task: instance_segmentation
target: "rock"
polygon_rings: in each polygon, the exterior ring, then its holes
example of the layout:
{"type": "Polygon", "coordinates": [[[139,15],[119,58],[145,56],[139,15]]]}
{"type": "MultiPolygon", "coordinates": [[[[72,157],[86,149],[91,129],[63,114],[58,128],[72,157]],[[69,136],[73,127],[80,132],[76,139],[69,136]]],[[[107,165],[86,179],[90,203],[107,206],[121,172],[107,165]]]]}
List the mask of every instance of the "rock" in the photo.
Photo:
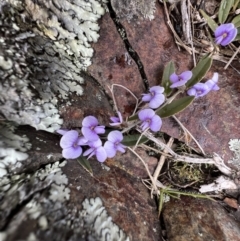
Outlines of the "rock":
{"type": "Polygon", "coordinates": [[[164,222],[166,226],[168,241],[184,241],[188,240],[201,241],[212,240],[225,241],[240,240],[240,225],[235,220],[232,216],[217,203],[209,200],[197,199],[182,196],[179,200],[173,199],[164,205],[163,216],[164,222]]]}

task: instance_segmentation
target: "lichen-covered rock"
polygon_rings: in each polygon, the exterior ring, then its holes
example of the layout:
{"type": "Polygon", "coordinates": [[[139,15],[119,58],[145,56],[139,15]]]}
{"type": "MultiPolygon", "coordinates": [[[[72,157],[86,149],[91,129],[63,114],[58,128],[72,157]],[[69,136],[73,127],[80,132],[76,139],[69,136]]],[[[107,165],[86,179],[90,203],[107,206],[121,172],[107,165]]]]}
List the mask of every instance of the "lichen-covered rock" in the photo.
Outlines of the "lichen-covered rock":
{"type": "Polygon", "coordinates": [[[128,20],[129,22],[134,18],[140,19],[147,18],[151,20],[154,19],[154,12],[156,8],[155,6],[156,2],[155,0],[111,0],[111,4],[114,10],[119,18],[128,20]]]}
{"type": "Polygon", "coordinates": [[[81,76],[81,71],[85,70],[91,63],[91,58],[93,54],[93,50],[90,44],[97,41],[99,26],[96,22],[105,12],[101,1],[92,0],[90,1],[79,0],[74,2],[66,0],[56,1],[33,1],[31,0],[19,1],[10,0],[1,2],[0,15],[1,40],[0,43],[0,76],[1,76],[0,87],[1,94],[0,101],[0,110],[2,115],[8,120],[14,121],[19,124],[27,124],[41,130],[46,130],[52,132],[60,128],[63,122],[59,114],[58,106],[60,100],[67,100],[70,105],[69,96],[74,92],[78,95],[82,95],[83,91],[82,85],[85,81],[81,76]]]}

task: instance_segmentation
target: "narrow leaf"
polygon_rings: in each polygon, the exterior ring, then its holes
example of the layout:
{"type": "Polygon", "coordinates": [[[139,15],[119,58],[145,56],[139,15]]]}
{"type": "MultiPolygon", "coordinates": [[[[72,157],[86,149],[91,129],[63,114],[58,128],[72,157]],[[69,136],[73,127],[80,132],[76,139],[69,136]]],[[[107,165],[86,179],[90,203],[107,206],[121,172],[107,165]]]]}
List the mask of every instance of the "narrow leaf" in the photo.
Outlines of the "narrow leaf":
{"type": "Polygon", "coordinates": [[[91,176],[93,176],[93,172],[90,164],[88,159],[86,157],[82,156],[80,156],[77,160],[80,165],[88,172],[89,172],[91,176]]]}
{"type": "Polygon", "coordinates": [[[179,112],[183,110],[188,106],[191,104],[194,99],[194,96],[188,96],[172,101],[171,103],[156,111],[156,114],[160,116],[162,118],[168,117],[174,115],[179,112]]]}
{"type": "Polygon", "coordinates": [[[202,79],[206,74],[210,68],[212,64],[212,58],[207,55],[205,55],[192,70],[193,75],[191,79],[186,83],[186,87],[190,87],[201,81],[202,79]]]}
{"type": "Polygon", "coordinates": [[[206,21],[208,25],[211,29],[213,32],[214,32],[218,25],[212,18],[207,15],[204,11],[200,9],[200,12],[206,21]]]}
{"type": "Polygon", "coordinates": [[[166,96],[168,96],[172,91],[172,89],[170,87],[171,83],[169,79],[170,75],[175,72],[175,70],[173,62],[172,61],[170,62],[165,66],[162,78],[162,83],[161,83],[165,90],[164,93],[165,91],[166,96]]]}
{"type": "Polygon", "coordinates": [[[122,142],[120,142],[124,145],[129,146],[135,146],[136,143],[141,144],[149,140],[148,139],[148,138],[142,135],[142,136],[139,142],[138,141],[138,139],[139,139],[141,135],[139,134],[136,134],[132,135],[124,136],[124,138],[122,142]]]}
{"type": "Polygon", "coordinates": [[[240,15],[236,16],[232,21],[232,22],[236,28],[240,27],[240,15]]]}
{"type": "Polygon", "coordinates": [[[218,14],[218,19],[221,24],[225,22],[226,21],[229,14],[230,10],[233,6],[234,4],[234,0],[222,0],[220,6],[218,14]]]}

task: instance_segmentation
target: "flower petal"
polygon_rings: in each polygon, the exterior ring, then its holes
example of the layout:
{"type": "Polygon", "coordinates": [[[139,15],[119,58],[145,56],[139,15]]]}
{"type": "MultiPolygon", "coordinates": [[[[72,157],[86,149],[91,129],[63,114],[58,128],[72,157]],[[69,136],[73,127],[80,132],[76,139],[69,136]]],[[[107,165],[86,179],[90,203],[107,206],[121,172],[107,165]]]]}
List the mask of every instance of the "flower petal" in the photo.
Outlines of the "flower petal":
{"type": "Polygon", "coordinates": [[[82,122],[82,126],[87,127],[97,126],[98,125],[98,121],[96,117],[92,116],[88,116],[84,118],[82,122]]]}
{"type": "Polygon", "coordinates": [[[187,81],[191,79],[192,75],[192,71],[186,71],[182,72],[179,76],[179,79],[187,81]]]}
{"type": "Polygon", "coordinates": [[[104,150],[105,148],[108,157],[111,158],[115,156],[116,155],[116,151],[114,143],[110,141],[106,141],[104,145],[104,150]]]}
{"type": "Polygon", "coordinates": [[[230,23],[228,24],[222,24],[215,29],[214,34],[216,38],[223,35],[223,34],[228,32],[229,31],[234,28],[234,24],[230,23]]]}
{"type": "Polygon", "coordinates": [[[65,129],[60,129],[56,131],[57,133],[62,135],[66,134],[69,130],[65,129]]]}
{"type": "Polygon", "coordinates": [[[82,154],[82,148],[79,146],[75,147],[72,147],[66,148],[62,150],[62,156],[67,159],[74,159],[78,157],[82,154]]]}
{"type": "Polygon", "coordinates": [[[195,98],[196,96],[196,98],[205,96],[211,89],[209,89],[207,85],[203,83],[198,83],[193,86],[193,87],[196,91],[195,98]]]}
{"type": "Polygon", "coordinates": [[[96,126],[94,129],[95,133],[100,134],[106,133],[105,132],[105,126],[96,126]]]}
{"type": "Polygon", "coordinates": [[[164,92],[164,87],[158,86],[154,86],[149,89],[150,92],[154,92],[156,94],[154,95],[159,94],[160,94],[164,92]]]}
{"type": "Polygon", "coordinates": [[[88,144],[88,140],[84,137],[83,136],[79,137],[77,141],[77,145],[87,145],[88,144]]]}
{"type": "Polygon", "coordinates": [[[152,120],[150,124],[150,129],[154,132],[155,132],[159,131],[162,125],[162,121],[160,117],[157,115],[156,115],[152,117],[152,120]]]}
{"type": "Polygon", "coordinates": [[[237,29],[235,28],[233,29],[229,32],[228,33],[226,37],[224,38],[223,39],[220,44],[223,46],[225,46],[231,43],[235,38],[237,34],[237,29]]]}
{"type": "Polygon", "coordinates": [[[102,147],[99,147],[97,148],[95,153],[96,155],[97,160],[100,162],[104,162],[107,158],[107,154],[104,148],[105,147],[100,146],[102,147]]]}
{"type": "Polygon", "coordinates": [[[82,127],[81,131],[82,131],[83,136],[88,140],[91,141],[95,141],[99,139],[99,137],[95,131],[90,129],[89,127],[82,127]]]}
{"type": "Polygon", "coordinates": [[[77,131],[76,130],[73,130],[69,131],[63,135],[60,141],[60,146],[63,148],[67,148],[72,147],[77,140],[78,139],[78,135],[79,135],[77,131]]]}
{"type": "Polygon", "coordinates": [[[92,148],[90,148],[83,153],[83,156],[86,156],[92,153],[93,151],[94,153],[94,148],[90,147],[92,148]]]}
{"type": "Polygon", "coordinates": [[[121,120],[117,117],[110,117],[110,120],[114,123],[119,123],[120,121],[121,120]]]}
{"type": "Polygon", "coordinates": [[[219,76],[217,72],[214,72],[212,79],[213,82],[215,83],[219,82],[218,81],[219,76]]]}
{"type": "Polygon", "coordinates": [[[177,74],[176,73],[172,73],[174,74],[171,74],[169,78],[171,82],[171,83],[175,83],[179,81],[179,78],[177,74]]]}
{"type": "Polygon", "coordinates": [[[142,100],[142,101],[147,102],[149,102],[152,98],[153,96],[149,93],[147,94],[141,94],[143,95],[142,100]]]}
{"type": "Polygon", "coordinates": [[[115,130],[117,131],[111,131],[108,135],[108,141],[110,141],[114,143],[117,142],[121,142],[123,139],[123,134],[119,131],[115,130]]]}
{"type": "Polygon", "coordinates": [[[150,126],[149,122],[145,121],[143,121],[140,127],[141,127],[142,131],[145,131],[148,127],[149,129],[149,124],[150,126]]]}
{"type": "Polygon", "coordinates": [[[190,88],[187,92],[188,95],[191,96],[196,96],[196,89],[192,87],[193,88],[190,88]]]}
{"type": "Polygon", "coordinates": [[[126,149],[125,151],[126,146],[125,146],[120,143],[117,145],[117,150],[123,153],[125,153],[126,149]]]}
{"type": "Polygon", "coordinates": [[[143,121],[147,119],[152,118],[155,114],[155,112],[151,109],[146,109],[139,111],[138,116],[141,121],[143,121]]]}
{"type": "Polygon", "coordinates": [[[157,96],[156,94],[149,103],[149,107],[155,109],[159,107],[165,100],[165,96],[162,94],[157,94],[157,96]]]}
{"type": "Polygon", "coordinates": [[[170,88],[174,88],[179,87],[185,85],[185,83],[189,80],[180,80],[180,81],[173,83],[170,87],[170,88]]]}

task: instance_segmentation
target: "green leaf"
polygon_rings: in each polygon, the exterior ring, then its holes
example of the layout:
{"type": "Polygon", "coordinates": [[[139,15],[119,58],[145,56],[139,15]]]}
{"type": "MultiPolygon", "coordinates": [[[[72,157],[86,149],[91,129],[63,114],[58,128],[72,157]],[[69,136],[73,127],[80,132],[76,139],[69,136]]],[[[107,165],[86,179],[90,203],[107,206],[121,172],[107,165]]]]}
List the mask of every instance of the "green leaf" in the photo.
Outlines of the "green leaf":
{"type": "Polygon", "coordinates": [[[171,103],[156,111],[156,114],[160,116],[162,118],[168,117],[174,115],[179,112],[183,110],[188,106],[191,104],[194,99],[194,96],[188,96],[172,101],[171,103]]]}
{"type": "Polygon", "coordinates": [[[207,55],[205,55],[192,70],[193,75],[191,79],[186,83],[186,87],[190,87],[201,81],[202,79],[206,74],[210,68],[212,64],[212,58],[207,55]]]}
{"type": "Polygon", "coordinates": [[[86,157],[82,156],[80,156],[77,160],[80,165],[88,172],[89,172],[91,176],[93,176],[93,172],[90,164],[88,159],[86,157]]]}
{"type": "Polygon", "coordinates": [[[235,26],[236,28],[240,27],[240,15],[236,16],[232,21],[232,22],[235,26]]]}
{"type": "Polygon", "coordinates": [[[218,26],[218,24],[210,17],[202,10],[200,8],[200,12],[206,21],[208,25],[214,33],[215,30],[218,26]]]}
{"type": "Polygon", "coordinates": [[[218,14],[218,19],[221,24],[225,22],[226,21],[230,11],[234,4],[234,0],[222,0],[220,6],[218,14]]]}
{"type": "Polygon", "coordinates": [[[165,96],[171,95],[169,94],[173,91],[172,90],[170,87],[171,83],[169,79],[170,75],[175,72],[175,70],[173,62],[172,61],[170,62],[165,66],[162,78],[162,86],[163,86],[165,90],[164,93],[167,95],[165,96]]]}
{"type": "Polygon", "coordinates": [[[139,134],[136,134],[132,135],[124,136],[123,141],[121,142],[123,145],[130,146],[135,146],[136,143],[141,144],[149,140],[148,139],[148,138],[142,135],[142,136],[139,142],[138,141],[138,139],[139,139],[141,135],[139,134]]]}

